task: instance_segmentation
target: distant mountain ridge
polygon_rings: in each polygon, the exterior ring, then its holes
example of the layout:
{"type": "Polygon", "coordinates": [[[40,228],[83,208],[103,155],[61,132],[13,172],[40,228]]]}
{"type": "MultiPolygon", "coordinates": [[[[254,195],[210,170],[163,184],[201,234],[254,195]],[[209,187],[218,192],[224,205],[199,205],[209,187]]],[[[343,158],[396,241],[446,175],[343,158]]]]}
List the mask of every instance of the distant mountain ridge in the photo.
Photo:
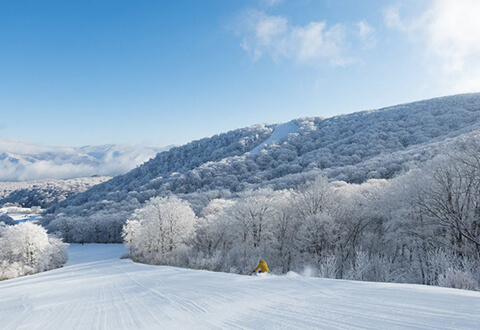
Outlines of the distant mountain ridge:
{"type": "Polygon", "coordinates": [[[95,185],[111,179],[111,176],[99,176],[95,176],[61,180],[56,180],[48,179],[32,181],[14,182],[0,182],[0,208],[7,203],[17,204],[23,207],[35,207],[47,208],[54,204],[64,200],[70,196],[84,191],[95,185]]]}
{"type": "Polygon", "coordinates": [[[54,219],[56,215],[76,217],[86,221],[107,217],[112,221],[123,223],[133,210],[153,196],[175,193],[188,199],[193,203],[203,203],[209,199],[249,189],[268,186],[275,189],[290,188],[321,175],[327,176],[331,179],[359,183],[371,178],[390,178],[430,159],[440,151],[444,144],[480,131],[480,93],[450,96],[400,105],[372,111],[365,111],[328,118],[317,117],[296,119],[284,124],[272,125],[260,125],[239,129],[189,143],[158,154],[151,160],[127,173],[95,186],[81,194],[75,195],[52,207],[47,221],[54,219]]]}
{"type": "Polygon", "coordinates": [[[143,163],[160,152],[170,148],[151,148],[135,145],[111,145],[75,147],[49,147],[21,141],[0,139],[0,181],[27,181],[43,179],[67,179],[97,175],[115,175],[122,174],[143,163]]]}

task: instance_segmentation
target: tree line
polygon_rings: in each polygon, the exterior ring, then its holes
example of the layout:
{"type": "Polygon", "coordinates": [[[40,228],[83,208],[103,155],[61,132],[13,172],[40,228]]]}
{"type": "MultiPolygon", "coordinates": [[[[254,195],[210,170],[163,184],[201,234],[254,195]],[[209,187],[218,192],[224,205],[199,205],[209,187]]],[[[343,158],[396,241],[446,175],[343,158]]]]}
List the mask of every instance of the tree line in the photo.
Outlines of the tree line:
{"type": "Polygon", "coordinates": [[[123,227],[123,237],[133,260],[151,264],[163,264],[244,274],[249,273],[261,257],[266,259],[273,272],[281,274],[290,271],[301,272],[308,268],[311,274],[319,277],[374,281],[416,283],[470,289],[478,289],[480,282],[480,139],[467,139],[423,166],[391,180],[371,179],[362,184],[349,184],[337,181],[331,183],[324,177],[319,177],[294,189],[274,190],[267,188],[244,191],[231,198],[214,198],[196,215],[189,203],[173,195],[165,197],[154,197],[144,206],[137,209],[123,227]]]}

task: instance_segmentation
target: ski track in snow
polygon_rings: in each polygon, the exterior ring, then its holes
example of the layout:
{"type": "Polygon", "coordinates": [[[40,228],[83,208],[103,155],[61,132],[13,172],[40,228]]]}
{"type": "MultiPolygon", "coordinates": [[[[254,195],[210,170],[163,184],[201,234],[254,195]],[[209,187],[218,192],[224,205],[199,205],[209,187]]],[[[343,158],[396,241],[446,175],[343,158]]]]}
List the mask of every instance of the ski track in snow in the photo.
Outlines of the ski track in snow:
{"type": "Polygon", "coordinates": [[[283,276],[254,277],[162,266],[153,266],[134,263],[127,259],[118,259],[126,251],[122,245],[114,244],[70,245],[70,261],[62,268],[34,275],[0,282],[0,329],[268,329],[478,329],[480,324],[480,292],[475,292],[417,285],[362,282],[283,276]]]}

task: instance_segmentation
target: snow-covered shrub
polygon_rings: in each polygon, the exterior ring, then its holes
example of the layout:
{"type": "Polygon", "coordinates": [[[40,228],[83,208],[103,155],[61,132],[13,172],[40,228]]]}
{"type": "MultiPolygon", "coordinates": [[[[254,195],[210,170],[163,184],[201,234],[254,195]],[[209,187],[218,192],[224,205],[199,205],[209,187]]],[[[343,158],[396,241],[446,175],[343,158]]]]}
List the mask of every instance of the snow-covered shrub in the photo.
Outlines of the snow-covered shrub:
{"type": "Polygon", "coordinates": [[[465,271],[449,268],[446,272],[438,277],[438,285],[444,287],[469,290],[475,290],[478,288],[478,284],[471,273],[465,271]]]}
{"type": "Polygon", "coordinates": [[[465,257],[466,256],[460,256],[454,252],[447,252],[441,248],[427,253],[425,272],[426,284],[435,285],[446,287],[470,290],[476,290],[479,286],[479,281],[475,276],[478,272],[480,261],[465,257]]]}
{"type": "Polygon", "coordinates": [[[60,267],[68,261],[68,252],[66,248],[67,244],[63,243],[61,239],[49,235],[48,240],[49,243],[46,247],[44,253],[46,257],[41,259],[40,266],[42,266],[44,270],[47,270],[60,267]]]}
{"type": "Polygon", "coordinates": [[[319,269],[319,277],[336,279],[335,278],[337,277],[338,269],[338,263],[337,258],[333,255],[323,258],[323,259],[320,264],[319,269]]]}
{"type": "Polygon", "coordinates": [[[24,275],[24,270],[21,265],[17,262],[12,263],[6,260],[1,260],[0,263],[0,281],[20,276],[24,275]]]}
{"type": "Polygon", "coordinates": [[[201,253],[194,254],[190,259],[188,266],[195,269],[201,269],[213,271],[219,271],[223,268],[221,267],[222,263],[222,258],[221,251],[218,250],[209,256],[205,256],[201,253]]]}
{"type": "Polygon", "coordinates": [[[465,257],[461,259],[461,264],[460,269],[461,269],[466,272],[471,274],[476,282],[477,282],[477,288],[480,288],[480,258],[470,257],[465,257]]]}
{"type": "Polygon", "coordinates": [[[26,222],[11,226],[4,226],[0,227],[0,278],[6,279],[24,275],[36,273],[60,267],[67,261],[67,245],[59,239],[49,236],[43,227],[30,223],[26,222]]]}
{"type": "Polygon", "coordinates": [[[350,268],[346,273],[345,278],[352,280],[369,280],[368,275],[372,265],[371,262],[370,257],[367,252],[359,249],[355,253],[355,258],[353,263],[350,268]]]}
{"type": "Polygon", "coordinates": [[[439,276],[446,273],[450,269],[454,266],[456,256],[452,253],[448,253],[442,249],[437,249],[433,251],[428,251],[426,254],[426,260],[424,274],[425,272],[425,280],[426,284],[434,285],[438,285],[439,276]]]}
{"type": "Polygon", "coordinates": [[[395,278],[395,269],[394,264],[391,259],[385,256],[381,255],[370,256],[371,264],[371,276],[370,280],[374,281],[385,282],[393,282],[395,278]]]}

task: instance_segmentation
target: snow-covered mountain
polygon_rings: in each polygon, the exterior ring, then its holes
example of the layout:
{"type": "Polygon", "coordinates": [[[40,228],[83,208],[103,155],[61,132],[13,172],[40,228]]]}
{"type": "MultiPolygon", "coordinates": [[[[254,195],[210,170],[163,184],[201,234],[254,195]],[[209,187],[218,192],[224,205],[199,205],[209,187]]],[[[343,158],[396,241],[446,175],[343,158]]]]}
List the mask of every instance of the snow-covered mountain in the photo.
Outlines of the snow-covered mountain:
{"type": "Polygon", "coordinates": [[[85,192],[71,197],[49,209],[51,216],[45,218],[47,222],[61,212],[64,216],[81,217],[85,222],[108,218],[114,223],[113,227],[118,228],[133,211],[153,196],[172,193],[181,195],[194,203],[252,188],[269,186],[276,189],[292,187],[321,175],[327,176],[332,179],[356,183],[362,182],[370,178],[391,178],[431,158],[439,152],[446,143],[480,132],[480,93],[438,98],[371,111],[366,111],[329,118],[300,118],[284,124],[274,125],[260,125],[239,129],[189,143],[158,154],[155,158],[125,174],[93,187],[85,192]]]}
{"type": "Polygon", "coordinates": [[[149,148],[137,145],[118,145],[86,146],[77,148],[69,147],[48,147],[20,141],[4,139],[0,139],[0,181],[23,181],[45,179],[66,179],[96,175],[116,175],[124,173],[152,158],[157,153],[169,148],[149,148]]]}

